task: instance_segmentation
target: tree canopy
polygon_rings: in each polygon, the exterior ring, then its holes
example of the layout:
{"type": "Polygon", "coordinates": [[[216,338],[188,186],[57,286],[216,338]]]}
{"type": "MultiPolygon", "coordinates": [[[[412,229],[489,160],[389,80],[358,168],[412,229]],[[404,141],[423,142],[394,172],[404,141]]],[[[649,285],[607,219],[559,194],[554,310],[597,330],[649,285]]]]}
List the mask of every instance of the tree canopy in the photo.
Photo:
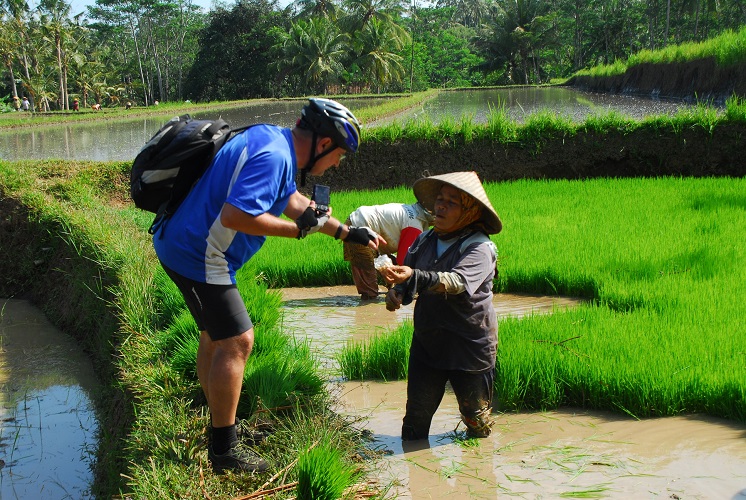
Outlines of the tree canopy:
{"type": "Polygon", "coordinates": [[[33,8],[23,0],[0,0],[0,57],[4,97],[27,94],[36,110],[69,110],[74,98],[86,105],[118,106],[128,102],[139,105],[178,100],[206,101],[330,93],[395,92],[423,90],[427,88],[508,84],[536,84],[570,76],[578,70],[622,60],[640,51],[690,41],[700,41],[746,24],[746,6],[742,0],[682,0],[439,0],[425,4],[395,0],[297,0],[285,7],[273,0],[243,0],[219,2],[207,13],[190,0],[96,0],[84,14],[73,15],[67,0],[42,0],[33,8]]]}

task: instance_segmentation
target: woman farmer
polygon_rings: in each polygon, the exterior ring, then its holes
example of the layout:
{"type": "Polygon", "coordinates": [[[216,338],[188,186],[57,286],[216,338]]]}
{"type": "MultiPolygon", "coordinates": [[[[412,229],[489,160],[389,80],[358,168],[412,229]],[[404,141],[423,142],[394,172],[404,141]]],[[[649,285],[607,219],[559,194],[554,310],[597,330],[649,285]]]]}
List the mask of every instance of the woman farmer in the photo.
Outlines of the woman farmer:
{"type": "Polygon", "coordinates": [[[402,427],[402,440],[415,440],[428,438],[432,418],[444,395],[446,382],[450,381],[469,437],[487,437],[491,431],[492,422],[491,411],[497,344],[497,321],[492,302],[492,288],[496,270],[497,249],[487,235],[500,233],[502,224],[475,172],[454,172],[420,179],[413,186],[415,197],[435,215],[434,227],[418,237],[410,248],[402,266],[392,266],[381,271],[386,280],[396,285],[386,295],[387,310],[395,310],[417,298],[414,310],[414,335],[410,350],[406,410],[402,427]]]}

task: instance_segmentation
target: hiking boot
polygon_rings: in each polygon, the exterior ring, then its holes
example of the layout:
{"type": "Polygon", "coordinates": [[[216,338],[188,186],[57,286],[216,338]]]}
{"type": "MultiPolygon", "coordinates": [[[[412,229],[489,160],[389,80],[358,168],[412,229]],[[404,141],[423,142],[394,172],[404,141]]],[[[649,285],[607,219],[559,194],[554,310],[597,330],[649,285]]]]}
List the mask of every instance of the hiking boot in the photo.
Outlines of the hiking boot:
{"type": "Polygon", "coordinates": [[[250,424],[250,422],[246,419],[242,419],[236,418],[236,433],[239,440],[243,444],[250,446],[257,446],[269,436],[269,432],[267,431],[260,430],[250,424]]]}
{"type": "Polygon", "coordinates": [[[226,470],[232,470],[238,472],[261,472],[268,469],[268,463],[263,459],[254,451],[247,447],[237,443],[223,454],[216,454],[213,450],[212,446],[208,446],[208,457],[216,474],[221,474],[226,470]]]}

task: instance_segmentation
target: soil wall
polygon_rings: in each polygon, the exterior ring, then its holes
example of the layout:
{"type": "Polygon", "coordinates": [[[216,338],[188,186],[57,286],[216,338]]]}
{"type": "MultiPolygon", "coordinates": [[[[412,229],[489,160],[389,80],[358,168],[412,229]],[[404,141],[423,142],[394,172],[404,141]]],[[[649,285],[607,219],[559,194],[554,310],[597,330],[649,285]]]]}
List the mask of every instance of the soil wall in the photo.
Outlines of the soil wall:
{"type": "Polygon", "coordinates": [[[576,76],[567,81],[567,85],[583,90],[598,92],[644,95],[659,98],[670,98],[681,99],[692,102],[698,100],[712,101],[717,104],[723,104],[727,98],[734,94],[742,97],[746,96],[746,63],[724,67],[717,64],[714,57],[680,63],[658,64],[642,64],[631,67],[624,74],[601,78],[586,76],[576,76]]]}
{"type": "Polygon", "coordinates": [[[666,130],[653,126],[640,128],[632,132],[579,132],[574,135],[544,137],[537,142],[504,144],[487,140],[462,144],[428,141],[365,142],[357,154],[348,156],[341,168],[327,171],[323,179],[335,189],[378,189],[403,185],[409,186],[420,177],[460,170],[475,170],[484,181],[499,181],[519,179],[577,179],[599,177],[670,176],[730,176],[741,177],[746,174],[746,124],[716,125],[712,132],[698,125],[680,130],[666,130]]]}

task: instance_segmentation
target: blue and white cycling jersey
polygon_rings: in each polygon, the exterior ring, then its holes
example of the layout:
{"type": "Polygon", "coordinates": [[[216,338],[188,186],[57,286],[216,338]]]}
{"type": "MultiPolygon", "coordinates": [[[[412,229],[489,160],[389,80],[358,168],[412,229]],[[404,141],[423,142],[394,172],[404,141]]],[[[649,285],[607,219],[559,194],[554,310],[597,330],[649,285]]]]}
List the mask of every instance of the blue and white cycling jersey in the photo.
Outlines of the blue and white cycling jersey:
{"type": "Polygon", "coordinates": [[[286,208],[291,195],[297,190],[295,179],[297,168],[291,130],[271,125],[257,125],[234,137],[222,147],[207,170],[177,210],[154,235],[154,245],[157,255],[164,265],[181,275],[195,281],[213,284],[235,284],[235,272],[260,249],[267,237],[246,234],[224,227],[219,220],[223,205],[227,202],[250,215],[257,216],[266,212],[279,217],[286,208]]]}

